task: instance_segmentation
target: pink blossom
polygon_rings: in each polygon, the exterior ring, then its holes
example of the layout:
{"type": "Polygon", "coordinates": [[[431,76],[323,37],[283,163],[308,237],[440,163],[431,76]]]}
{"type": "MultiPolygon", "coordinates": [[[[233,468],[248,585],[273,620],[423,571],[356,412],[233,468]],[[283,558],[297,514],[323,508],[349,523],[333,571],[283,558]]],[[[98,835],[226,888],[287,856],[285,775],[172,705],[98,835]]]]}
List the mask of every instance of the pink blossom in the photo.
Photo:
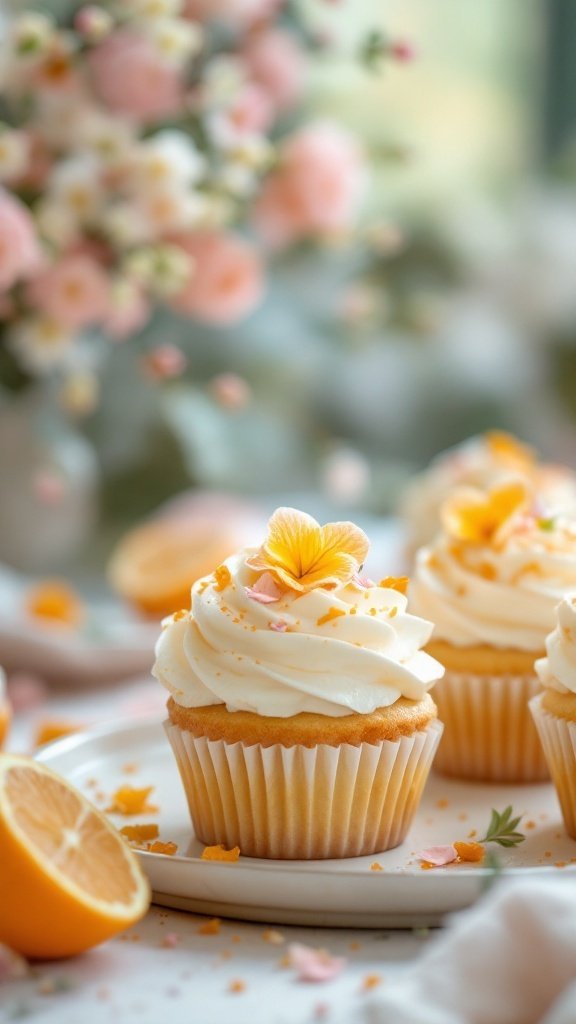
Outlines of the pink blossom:
{"type": "Polygon", "coordinates": [[[182,13],[184,17],[200,21],[219,20],[242,26],[247,26],[256,22],[273,16],[283,4],[283,0],[185,0],[182,13]]]}
{"type": "Polygon", "coordinates": [[[325,123],[319,123],[305,128],[292,136],[284,146],[279,168],[267,178],[256,206],[256,223],[262,235],[271,246],[280,247],[314,234],[327,234],[348,229],[352,224],[362,192],[364,169],[361,155],[353,138],[338,127],[325,123]]]}
{"type": "Polygon", "coordinates": [[[274,631],[283,633],[288,630],[288,625],[285,620],[279,619],[281,620],[271,621],[269,623],[269,628],[274,631]]]}
{"type": "Polygon", "coordinates": [[[144,359],[144,367],[147,373],[152,377],[158,379],[168,379],[181,376],[187,365],[187,360],[185,354],[176,346],[169,343],[165,343],[154,348],[144,359]]]}
{"type": "Polygon", "coordinates": [[[39,268],[41,261],[41,253],[33,220],[26,207],[16,198],[6,191],[0,189],[0,292],[8,290],[19,280],[27,278],[39,268]]]}
{"type": "Polygon", "coordinates": [[[421,860],[434,866],[443,866],[456,860],[458,855],[453,845],[444,845],[434,846],[422,851],[420,855],[421,860]]]}
{"type": "Polygon", "coordinates": [[[263,604],[277,603],[282,596],[282,591],[278,586],[272,574],[266,571],[255,583],[252,587],[246,587],[245,591],[248,598],[263,604]]]}
{"type": "Polygon", "coordinates": [[[406,63],[412,61],[415,57],[415,50],[413,46],[409,41],[403,40],[398,40],[393,42],[390,48],[391,55],[397,62],[406,63]]]}
{"type": "Polygon", "coordinates": [[[234,323],[251,313],[261,300],[264,288],[263,269],[259,255],[249,243],[235,235],[216,231],[202,231],[174,239],[194,261],[194,270],[187,284],[173,301],[174,307],[183,313],[207,323],[223,325],[234,323]]]}
{"type": "Polygon", "coordinates": [[[351,583],[360,589],[369,589],[375,587],[376,585],[375,581],[374,581],[368,577],[359,574],[355,574],[352,578],[351,583]]]}
{"type": "Polygon", "coordinates": [[[346,959],[342,957],[334,957],[325,950],[312,948],[300,943],[291,943],[288,948],[288,952],[292,966],[296,969],[299,979],[303,981],[320,982],[330,980],[340,974],[346,964],[346,959]]]}
{"type": "Polygon", "coordinates": [[[248,83],[241,89],[230,105],[218,118],[218,130],[223,139],[224,144],[240,140],[246,136],[265,133],[273,120],[273,105],[266,93],[259,85],[248,83]]]}
{"type": "Polygon", "coordinates": [[[182,82],[177,69],[163,58],[150,39],[140,35],[127,27],[112,34],[93,50],[89,57],[89,62],[94,88],[99,97],[111,110],[147,121],[162,119],[176,113],[182,105],[183,99],[182,82]]]}
{"type": "Polygon", "coordinates": [[[30,304],[65,328],[74,331],[103,320],[109,310],[110,289],[108,277],[98,262],[90,256],[82,254],[68,254],[59,261],[38,275],[27,287],[27,297],[30,304]]]}
{"type": "Polygon", "coordinates": [[[250,36],[242,53],[243,59],[252,80],[261,87],[278,111],[290,109],[300,99],[305,83],[305,62],[304,55],[295,38],[290,32],[279,29],[265,29],[250,36]]]}
{"type": "Polygon", "coordinates": [[[251,398],[251,392],[249,384],[239,375],[231,373],[223,373],[214,377],[210,383],[210,391],[220,406],[230,411],[239,411],[247,406],[251,398]]]}

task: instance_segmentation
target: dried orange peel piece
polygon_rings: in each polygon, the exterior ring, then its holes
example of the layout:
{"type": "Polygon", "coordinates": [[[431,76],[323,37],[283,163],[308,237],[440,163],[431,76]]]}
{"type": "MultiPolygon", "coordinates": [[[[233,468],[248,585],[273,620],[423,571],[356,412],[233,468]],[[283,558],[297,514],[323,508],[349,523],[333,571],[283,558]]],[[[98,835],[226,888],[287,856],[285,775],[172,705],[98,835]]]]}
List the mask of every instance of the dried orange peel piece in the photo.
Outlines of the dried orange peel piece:
{"type": "Polygon", "coordinates": [[[477,863],[483,861],[485,854],[485,848],[483,844],[475,842],[457,841],[452,844],[458,855],[459,860],[465,862],[477,863]]]}
{"type": "Polygon", "coordinates": [[[177,843],[171,842],[164,842],[157,840],[147,844],[147,848],[148,852],[170,856],[175,855],[178,849],[177,843]]]}
{"type": "Polygon", "coordinates": [[[227,851],[224,846],[220,844],[205,847],[201,856],[201,860],[231,862],[236,862],[240,856],[240,848],[237,846],[227,851]]]}
{"type": "Polygon", "coordinates": [[[120,833],[130,841],[134,842],[143,843],[148,840],[155,840],[159,835],[159,828],[157,824],[151,823],[152,824],[129,825],[125,826],[120,829],[120,833]]]}
{"type": "Polygon", "coordinates": [[[155,787],[151,786],[140,788],[136,788],[128,786],[121,786],[112,796],[112,802],[106,809],[108,813],[115,813],[127,816],[137,814],[154,813],[158,811],[158,807],[148,803],[148,797],[155,787]]]}
{"type": "Polygon", "coordinates": [[[47,580],[39,583],[28,591],[25,600],[25,609],[28,615],[36,619],[72,627],[78,626],[83,620],[85,616],[85,609],[83,604],[73,588],[63,580],[47,580]]]}
{"type": "Polygon", "coordinates": [[[34,742],[36,748],[81,730],[80,725],[56,719],[43,719],[37,725],[34,742]]]}
{"type": "Polygon", "coordinates": [[[0,941],[27,957],[51,959],[76,955],[109,938],[136,922],[146,913],[150,900],[149,887],[133,852],[107,819],[73,786],[41,764],[25,757],[3,754],[0,758],[0,848],[2,852],[2,868],[0,872],[0,941]]]}

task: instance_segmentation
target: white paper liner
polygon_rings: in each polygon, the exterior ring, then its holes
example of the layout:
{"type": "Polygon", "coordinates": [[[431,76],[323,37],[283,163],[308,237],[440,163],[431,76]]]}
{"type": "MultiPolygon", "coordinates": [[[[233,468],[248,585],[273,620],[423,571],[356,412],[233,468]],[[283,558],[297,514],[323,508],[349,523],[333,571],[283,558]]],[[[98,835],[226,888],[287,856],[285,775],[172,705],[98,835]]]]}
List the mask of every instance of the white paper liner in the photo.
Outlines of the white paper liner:
{"type": "Polygon", "coordinates": [[[542,708],[542,693],[530,701],[530,709],[540,738],[560,804],[566,830],[571,837],[576,839],[576,723],[562,718],[551,713],[542,708]]]}
{"type": "Polygon", "coordinates": [[[435,685],[434,695],[439,717],[446,727],[435,761],[435,770],[444,775],[468,780],[507,783],[526,783],[548,780],[549,772],[544,755],[528,706],[530,699],[541,691],[541,685],[535,675],[518,676],[510,675],[495,676],[466,674],[447,671],[444,677],[435,685]]]}
{"type": "Polygon", "coordinates": [[[280,859],[317,859],[350,857],[382,852],[403,842],[419,802],[443,728],[437,720],[411,736],[375,744],[306,747],[298,745],[292,747],[233,744],[196,737],[167,720],[164,726],[178,763],[196,835],[205,845],[239,846],[244,856],[280,859]]]}

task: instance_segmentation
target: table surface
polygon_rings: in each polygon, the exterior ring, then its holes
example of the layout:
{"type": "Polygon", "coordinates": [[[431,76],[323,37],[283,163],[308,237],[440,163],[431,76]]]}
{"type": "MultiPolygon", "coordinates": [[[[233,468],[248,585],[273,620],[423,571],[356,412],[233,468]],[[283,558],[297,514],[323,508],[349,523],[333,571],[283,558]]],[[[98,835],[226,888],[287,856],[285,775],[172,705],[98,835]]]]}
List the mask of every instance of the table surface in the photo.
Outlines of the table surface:
{"type": "MultiPolygon", "coordinates": [[[[273,935],[264,925],[222,920],[219,934],[201,935],[202,917],[153,906],[143,921],[119,937],[74,960],[36,965],[28,978],[2,986],[0,993],[0,1022],[27,1019],[44,1024],[84,1024],[111,1019],[120,1024],[156,1024],[164,1013],[170,1024],[304,1024],[346,1014],[356,1023],[362,1005],[406,966],[419,952],[429,935],[407,931],[363,931],[273,926],[273,935]],[[341,975],[325,983],[302,982],[282,961],[289,942],[299,942],[347,958],[341,975]]],[[[50,718],[85,725],[117,719],[119,715],[136,715],[162,706],[164,697],[157,683],[148,679],[88,691],[52,692],[42,706],[16,716],[9,743],[11,750],[30,751],[38,720],[50,718]]]]}

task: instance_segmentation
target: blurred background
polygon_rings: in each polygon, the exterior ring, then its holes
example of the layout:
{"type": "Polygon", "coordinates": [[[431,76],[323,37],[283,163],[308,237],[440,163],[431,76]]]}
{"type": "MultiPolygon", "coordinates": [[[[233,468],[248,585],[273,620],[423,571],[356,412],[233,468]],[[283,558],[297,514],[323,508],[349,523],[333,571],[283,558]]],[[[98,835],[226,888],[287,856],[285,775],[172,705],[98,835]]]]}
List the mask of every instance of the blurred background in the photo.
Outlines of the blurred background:
{"type": "MultiPolygon", "coordinates": [[[[7,271],[0,293],[0,477],[0,559],[30,573],[102,568],[114,544],[127,529],[180,491],[219,491],[257,501],[262,509],[284,500],[352,516],[390,514],[407,480],[438,451],[491,427],[510,429],[557,461],[574,462],[576,427],[576,108],[576,10],[569,0],[490,0],[474,5],[451,0],[329,0],[162,3],[126,2],[84,5],[52,2],[4,4],[0,120],[0,195],[14,194],[30,212],[48,270],[7,271]],[[82,104],[119,119],[133,147],[176,125],[193,143],[200,168],[190,179],[202,206],[167,213],[158,201],[153,238],[130,219],[125,165],[107,163],[75,119],[82,104]],[[106,87],[116,72],[110,39],[117,33],[147,36],[187,83],[179,121],[172,110],[130,111],[106,87]],[[62,264],[78,256],[98,261],[125,307],[71,320],[63,337],[54,298],[57,289],[97,285],[67,279],[62,264]],[[205,234],[230,230],[257,254],[258,269],[228,265],[214,285],[205,234]],[[89,189],[81,200],[97,211],[71,225],[65,204],[78,184],[89,189]],[[175,241],[197,267],[192,288],[174,253],[175,241]],[[136,295],[146,299],[146,315],[118,325],[136,295]],[[18,134],[27,136],[29,166],[18,165],[18,134]],[[240,112],[231,108],[247,82],[253,89],[240,112]],[[262,113],[271,95],[276,109],[262,113]],[[232,294],[229,315],[220,314],[232,294]]],[[[144,185],[133,202],[153,207],[144,185]]]]}

